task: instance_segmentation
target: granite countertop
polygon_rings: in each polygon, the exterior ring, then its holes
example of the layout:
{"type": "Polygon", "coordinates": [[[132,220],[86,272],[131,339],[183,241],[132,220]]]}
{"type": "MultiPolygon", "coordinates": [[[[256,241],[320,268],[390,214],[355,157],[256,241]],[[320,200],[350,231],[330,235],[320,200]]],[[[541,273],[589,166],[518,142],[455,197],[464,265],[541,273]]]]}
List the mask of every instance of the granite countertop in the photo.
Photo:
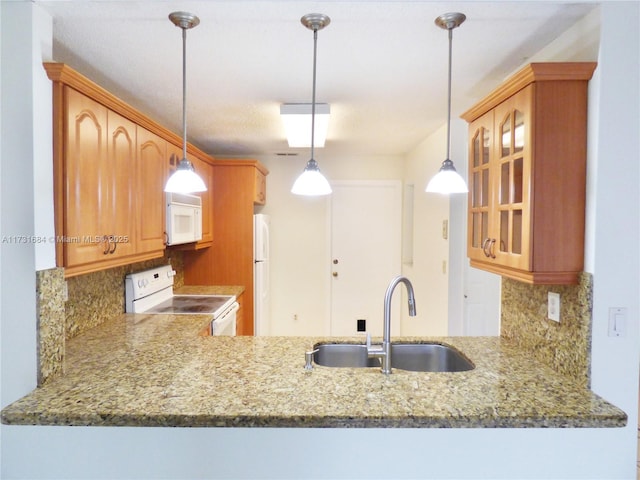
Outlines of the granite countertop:
{"type": "Polygon", "coordinates": [[[51,425],[222,427],[623,427],[627,422],[626,414],[583,387],[527,357],[506,340],[496,337],[402,338],[409,341],[431,341],[448,343],[459,349],[475,363],[475,370],[453,373],[424,373],[396,370],[390,375],[382,375],[379,368],[333,368],[317,366],[311,371],[304,370],[304,352],[317,342],[355,340],[349,339],[298,337],[202,337],[197,334],[208,321],[201,315],[161,315],[123,314],[67,342],[65,374],[5,408],[1,413],[4,424],[51,425]]]}

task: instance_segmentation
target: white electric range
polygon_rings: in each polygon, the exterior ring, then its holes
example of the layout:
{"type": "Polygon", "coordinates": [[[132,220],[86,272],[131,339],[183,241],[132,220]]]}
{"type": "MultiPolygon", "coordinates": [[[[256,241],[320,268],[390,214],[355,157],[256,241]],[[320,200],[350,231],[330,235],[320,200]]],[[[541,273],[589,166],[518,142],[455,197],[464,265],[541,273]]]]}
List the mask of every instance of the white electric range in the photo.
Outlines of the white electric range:
{"type": "Polygon", "coordinates": [[[220,336],[236,336],[236,313],[239,307],[235,295],[196,295],[174,294],[173,289],[175,272],[170,265],[166,265],[148,270],[127,275],[125,279],[125,308],[127,313],[164,314],[202,314],[211,316],[211,335],[220,336]]]}

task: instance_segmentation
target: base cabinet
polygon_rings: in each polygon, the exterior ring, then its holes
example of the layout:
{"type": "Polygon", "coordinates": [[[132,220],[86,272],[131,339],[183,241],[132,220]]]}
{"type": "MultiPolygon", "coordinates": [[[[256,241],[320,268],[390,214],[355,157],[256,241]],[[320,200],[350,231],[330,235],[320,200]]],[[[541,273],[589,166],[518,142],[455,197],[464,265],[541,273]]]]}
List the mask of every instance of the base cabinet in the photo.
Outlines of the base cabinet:
{"type": "MultiPolygon", "coordinates": [[[[253,223],[254,206],[262,201],[256,195],[256,179],[259,174],[264,180],[268,174],[268,170],[256,160],[232,159],[233,160],[215,159],[213,166],[213,186],[214,244],[204,251],[184,252],[184,265],[185,285],[237,285],[245,287],[242,302],[242,314],[238,316],[237,335],[254,335],[253,223]]],[[[266,179],[263,183],[263,194],[261,198],[266,199],[266,179]]]]}
{"type": "Polygon", "coordinates": [[[596,63],[540,63],[527,66],[462,116],[469,124],[469,176],[467,253],[472,266],[531,284],[575,284],[583,268],[585,215],[587,121],[587,87],[596,63]]]}

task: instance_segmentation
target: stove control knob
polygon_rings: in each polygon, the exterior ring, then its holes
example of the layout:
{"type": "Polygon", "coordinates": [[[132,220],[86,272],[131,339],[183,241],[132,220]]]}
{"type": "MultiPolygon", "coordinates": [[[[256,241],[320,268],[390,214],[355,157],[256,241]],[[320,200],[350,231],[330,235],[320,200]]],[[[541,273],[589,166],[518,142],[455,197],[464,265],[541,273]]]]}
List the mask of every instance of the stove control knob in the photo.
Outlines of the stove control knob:
{"type": "Polygon", "coordinates": [[[139,279],[138,282],[137,281],[139,287],[142,288],[144,287],[144,281],[143,279],[139,279]]]}

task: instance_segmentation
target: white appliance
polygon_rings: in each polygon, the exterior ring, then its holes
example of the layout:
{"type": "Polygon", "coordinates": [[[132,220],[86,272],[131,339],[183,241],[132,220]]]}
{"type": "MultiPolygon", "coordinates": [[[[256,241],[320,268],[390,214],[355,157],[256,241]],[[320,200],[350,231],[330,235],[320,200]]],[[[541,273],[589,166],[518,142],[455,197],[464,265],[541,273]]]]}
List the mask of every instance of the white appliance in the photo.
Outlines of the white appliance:
{"type": "Polygon", "coordinates": [[[175,245],[194,242],[198,241],[202,239],[202,210],[201,197],[194,195],[166,192],[166,225],[167,245],[175,245]]]}
{"type": "Polygon", "coordinates": [[[128,274],[125,279],[125,308],[127,313],[164,314],[201,314],[210,316],[211,335],[218,336],[236,336],[236,313],[239,307],[235,295],[195,295],[173,294],[173,287],[175,272],[170,265],[167,265],[136,273],[128,274]]]}
{"type": "Polygon", "coordinates": [[[254,332],[255,336],[268,334],[269,324],[269,296],[270,292],[269,281],[269,232],[270,220],[268,216],[263,214],[256,214],[254,217],[254,322],[254,332]]]}

